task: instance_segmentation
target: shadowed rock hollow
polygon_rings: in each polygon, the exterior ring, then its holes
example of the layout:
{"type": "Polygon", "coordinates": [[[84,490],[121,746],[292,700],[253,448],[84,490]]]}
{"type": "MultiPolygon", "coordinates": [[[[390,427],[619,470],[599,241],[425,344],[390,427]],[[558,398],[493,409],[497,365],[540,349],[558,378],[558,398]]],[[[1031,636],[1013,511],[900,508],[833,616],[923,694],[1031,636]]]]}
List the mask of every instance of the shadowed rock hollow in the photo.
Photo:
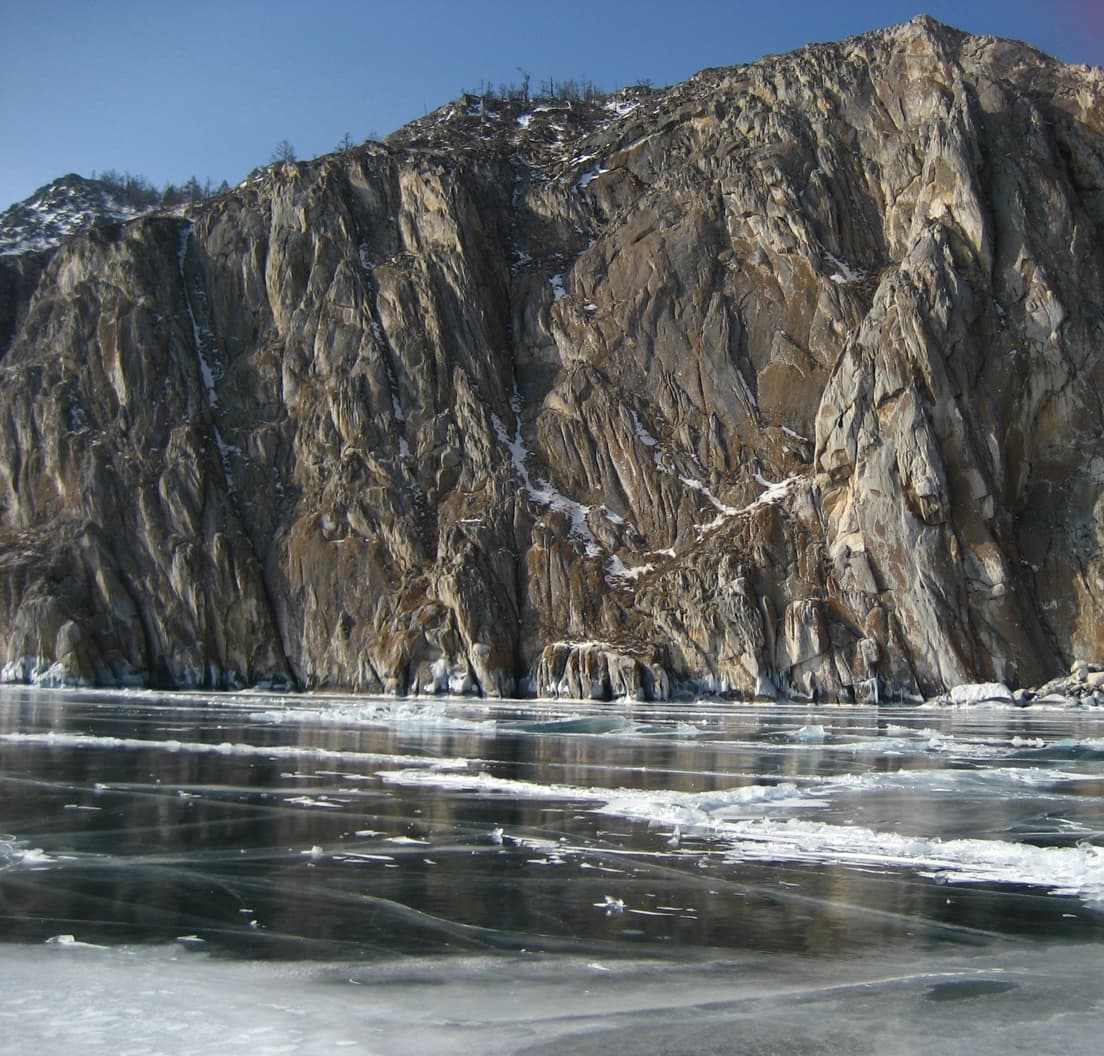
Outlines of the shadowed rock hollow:
{"type": "Polygon", "coordinates": [[[1104,72],[1064,65],[1019,43],[967,35],[923,18],[890,30],[700,75],[667,90],[630,89],[598,102],[460,100],[376,143],[307,163],[278,164],[187,213],[95,228],[46,255],[0,257],[0,642],[8,680],[226,687],[267,681],[371,691],[664,696],[679,688],[740,694],[932,694],[961,681],[1042,682],[1080,657],[1104,657],[1104,72]]]}

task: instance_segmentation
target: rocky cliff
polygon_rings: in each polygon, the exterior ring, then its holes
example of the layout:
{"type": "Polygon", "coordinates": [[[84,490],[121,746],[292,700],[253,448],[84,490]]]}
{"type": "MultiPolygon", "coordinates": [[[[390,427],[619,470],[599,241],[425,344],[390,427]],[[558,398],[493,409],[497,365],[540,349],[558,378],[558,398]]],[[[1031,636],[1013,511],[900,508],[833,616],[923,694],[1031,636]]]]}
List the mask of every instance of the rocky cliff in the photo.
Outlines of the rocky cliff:
{"type": "Polygon", "coordinates": [[[153,215],[84,232],[44,258],[0,257],[0,645],[7,680],[224,687],[270,682],[371,691],[663,696],[677,690],[860,697],[932,693],[971,679],[1038,684],[1078,659],[1104,657],[1104,71],[1066,66],[1019,43],[967,35],[923,18],[886,31],[700,75],[667,90],[632,89],[599,101],[461,99],[379,143],[304,163],[277,164],[183,217],[153,215]]]}

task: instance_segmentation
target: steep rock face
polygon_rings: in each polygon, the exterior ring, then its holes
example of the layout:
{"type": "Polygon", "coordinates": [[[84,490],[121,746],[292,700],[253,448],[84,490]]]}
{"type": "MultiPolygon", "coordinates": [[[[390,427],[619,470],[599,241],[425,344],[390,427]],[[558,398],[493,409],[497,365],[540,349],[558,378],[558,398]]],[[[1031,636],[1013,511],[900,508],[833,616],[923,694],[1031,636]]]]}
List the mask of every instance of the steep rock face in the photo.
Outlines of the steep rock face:
{"type": "Polygon", "coordinates": [[[1062,65],[1028,48],[917,20],[892,30],[699,76],[666,91],[630,90],[601,103],[462,100],[376,144],[305,164],[279,164],[181,218],[151,216],[87,233],[7,281],[0,416],[0,635],[10,679],[222,686],[271,681],[372,691],[664,696],[678,687],[744,694],[930,694],[962,681],[1042,682],[1078,658],[1104,656],[1104,275],[1104,73],[1062,65]]]}

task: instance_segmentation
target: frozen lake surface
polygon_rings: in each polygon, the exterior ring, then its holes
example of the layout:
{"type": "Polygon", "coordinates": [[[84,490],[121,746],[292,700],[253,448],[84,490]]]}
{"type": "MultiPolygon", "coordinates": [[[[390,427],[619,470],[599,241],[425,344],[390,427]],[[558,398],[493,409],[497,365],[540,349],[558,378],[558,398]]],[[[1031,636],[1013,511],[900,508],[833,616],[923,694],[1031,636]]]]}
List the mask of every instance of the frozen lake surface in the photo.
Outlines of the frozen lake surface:
{"type": "Polygon", "coordinates": [[[1104,1024],[1104,715],[1091,711],[763,706],[717,703],[627,705],[303,697],[69,693],[2,689],[0,707],[0,1052],[70,1053],[593,1053],[613,1054],[1094,1053],[1104,1024]]]}

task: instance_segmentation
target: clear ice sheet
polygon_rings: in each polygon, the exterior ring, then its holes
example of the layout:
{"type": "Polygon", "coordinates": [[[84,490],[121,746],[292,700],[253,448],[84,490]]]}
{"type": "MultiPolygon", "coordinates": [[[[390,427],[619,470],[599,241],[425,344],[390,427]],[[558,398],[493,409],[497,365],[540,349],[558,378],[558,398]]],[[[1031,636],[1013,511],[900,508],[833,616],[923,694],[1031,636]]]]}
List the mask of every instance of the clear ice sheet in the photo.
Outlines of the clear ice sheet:
{"type": "Polygon", "coordinates": [[[728,959],[602,961],[530,956],[424,958],[380,964],[223,961],[179,948],[0,947],[0,972],[6,980],[0,1003],[7,1043],[38,1056],[248,1053],[256,1055],[357,1053],[404,1054],[553,1053],[697,1056],[708,1053],[802,1056],[806,1054],[971,1054],[979,1053],[1096,1055],[1103,1007],[1097,946],[1016,948],[998,942],[988,947],[900,960],[891,955],[839,964],[765,955],[728,959]]]}
{"type": "Polygon", "coordinates": [[[1104,717],[1093,713],[745,706],[715,702],[617,707],[548,702],[78,693],[0,691],[0,1051],[51,1053],[364,1052],[855,1053],[1096,1052],[1102,1000],[1098,966],[1104,930],[1104,717]]]}

